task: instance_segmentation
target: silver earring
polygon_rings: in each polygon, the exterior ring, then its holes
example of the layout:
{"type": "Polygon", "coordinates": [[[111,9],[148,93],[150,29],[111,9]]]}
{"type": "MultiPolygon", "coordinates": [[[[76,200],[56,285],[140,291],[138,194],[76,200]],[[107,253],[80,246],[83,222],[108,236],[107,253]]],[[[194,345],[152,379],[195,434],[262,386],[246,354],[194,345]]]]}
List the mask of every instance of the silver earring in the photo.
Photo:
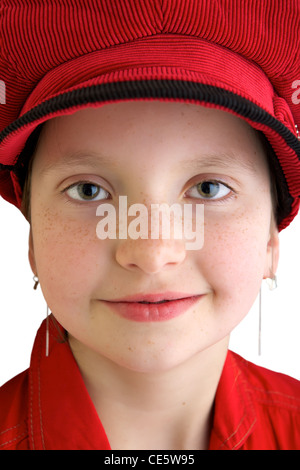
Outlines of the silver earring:
{"type": "MultiPolygon", "coordinates": [[[[261,356],[261,347],[262,327],[262,288],[260,288],[259,295],[259,319],[258,338],[258,355],[261,356]]],[[[272,277],[270,278],[266,278],[266,281],[269,288],[272,291],[277,288],[277,279],[276,275],[272,273],[272,277]]]]}
{"type": "Polygon", "coordinates": [[[259,293],[259,320],[258,337],[258,355],[261,356],[261,327],[262,313],[261,296],[262,296],[261,293],[262,288],[260,288],[259,293]]]}
{"type": "MultiPolygon", "coordinates": [[[[46,322],[46,357],[50,356],[49,355],[49,316],[50,314],[49,309],[47,304],[46,322]]],[[[35,274],[33,277],[34,285],[33,289],[36,290],[38,286],[39,282],[39,280],[37,276],[35,274]]]]}
{"type": "Polygon", "coordinates": [[[273,245],[272,248],[272,254],[271,267],[270,272],[271,276],[267,278],[266,279],[267,284],[270,290],[273,290],[277,288],[277,278],[275,274],[274,273],[274,266],[273,261],[274,263],[273,256],[273,245]]]}
{"type": "Polygon", "coordinates": [[[33,289],[36,290],[38,286],[39,282],[39,280],[37,276],[35,274],[33,277],[34,284],[33,289]]]}
{"type": "Polygon", "coordinates": [[[46,324],[46,357],[50,356],[49,355],[49,308],[47,304],[46,324]]]}
{"type": "Polygon", "coordinates": [[[272,273],[272,277],[268,278],[266,278],[266,281],[268,286],[271,291],[277,288],[277,279],[276,275],[272,273]]]}

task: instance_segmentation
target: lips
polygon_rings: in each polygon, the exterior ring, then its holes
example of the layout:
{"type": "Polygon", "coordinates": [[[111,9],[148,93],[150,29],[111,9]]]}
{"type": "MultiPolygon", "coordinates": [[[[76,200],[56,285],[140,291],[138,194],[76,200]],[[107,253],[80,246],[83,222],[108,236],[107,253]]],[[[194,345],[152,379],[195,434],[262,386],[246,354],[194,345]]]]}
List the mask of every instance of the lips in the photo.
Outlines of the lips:
{"type": "Polygon", "coordinates": [[[203,296],[199,295],[189,295],[181,293],[165,292],[166,293],[154,294],[137,295],[110,301],[102,301],[116,313],[126,319],[138,322],[151,322],[166,321],[176,317],[184,313],[196,303],[203,296]]]}

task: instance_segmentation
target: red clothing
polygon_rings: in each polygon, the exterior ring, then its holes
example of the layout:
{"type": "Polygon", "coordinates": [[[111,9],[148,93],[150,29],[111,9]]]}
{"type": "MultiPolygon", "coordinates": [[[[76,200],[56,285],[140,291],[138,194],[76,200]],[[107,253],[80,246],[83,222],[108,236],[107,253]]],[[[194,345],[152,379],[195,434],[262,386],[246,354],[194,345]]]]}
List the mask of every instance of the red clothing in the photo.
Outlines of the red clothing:
{"type": "MultiPolygon", "coordinates": [[[[38,332],[33,349],[30,368],[13,379],[0,388],[0,450],[77,449],[110,449],[110,444],[87,391],[77,365],[67,342],[60,341],[54,326],[50,323],[50,357],[45,357],[45,321],[38,332]]],[[[264,369],[246,361],[229,350],[216,394],[213,428],[211,432],[209,449],[239,449],[243,450],[266,449],[300,449],[300,382],[287,376],[264,369]]]]}

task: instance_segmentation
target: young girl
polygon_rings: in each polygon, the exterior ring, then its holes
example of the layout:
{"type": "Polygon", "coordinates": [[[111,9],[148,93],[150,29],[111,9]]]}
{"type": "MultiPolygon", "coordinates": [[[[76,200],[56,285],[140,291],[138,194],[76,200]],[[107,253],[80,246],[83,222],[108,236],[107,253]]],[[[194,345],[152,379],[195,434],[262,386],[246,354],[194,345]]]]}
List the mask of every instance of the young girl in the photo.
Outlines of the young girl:
{"type": "Polygon", "coordinates": [[[275,283],[279,249],[278,234],[298,213],[300,190],[300,143],[299,138],[300,112],[295,91],[300,76],[299,45],[300,4],[295,0],[279,6],[276,2],[198,1],[87,1],[83,5],[66,0],[62,2],[3,2],[1,24],[3,38],[1,54],[1,78],[6,86],[6,103],[1,106],[0,163],[1,196],[20,208],[30,224],[29,259],[36,285],[40,284],[49,312],[37,334],[29,369],[2,386],[0,393],[0,449],[296,449],[300,447],[300,385],[295,379],[253,365],[228,350],[229,335],[235,326],[245,317],[258,294],[263,278],[275,283]],[[181,237],[169,231],[154,216],[158,205],[176,223],[175,208],[179,214],[181,237]]]}

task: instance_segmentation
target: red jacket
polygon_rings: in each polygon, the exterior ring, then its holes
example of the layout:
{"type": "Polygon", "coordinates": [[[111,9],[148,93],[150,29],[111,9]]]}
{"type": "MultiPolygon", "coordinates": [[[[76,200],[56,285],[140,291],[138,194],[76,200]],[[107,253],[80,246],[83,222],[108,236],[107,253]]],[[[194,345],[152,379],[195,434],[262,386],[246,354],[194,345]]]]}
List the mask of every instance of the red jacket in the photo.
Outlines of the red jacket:
{"type": "MultiPolygon", "coordinates": [[[[33,349],[30,368],[13,379],[0,388],[0,450],[7,449],[17,450],[60,449],[110,449],[110,444],[87,391],[77,365],[67,342],[60,341],[52,324],[50,330],[50,357],[45,357],[45,321],[38,332],[33,349]]],[[[209,449],[235,449],[248,450],[261,449],[300,449],[300,382],[287,376],[264,369],[246,361],[229,350],[216,394],[213,428],[211,432],[209,449]]]]}

